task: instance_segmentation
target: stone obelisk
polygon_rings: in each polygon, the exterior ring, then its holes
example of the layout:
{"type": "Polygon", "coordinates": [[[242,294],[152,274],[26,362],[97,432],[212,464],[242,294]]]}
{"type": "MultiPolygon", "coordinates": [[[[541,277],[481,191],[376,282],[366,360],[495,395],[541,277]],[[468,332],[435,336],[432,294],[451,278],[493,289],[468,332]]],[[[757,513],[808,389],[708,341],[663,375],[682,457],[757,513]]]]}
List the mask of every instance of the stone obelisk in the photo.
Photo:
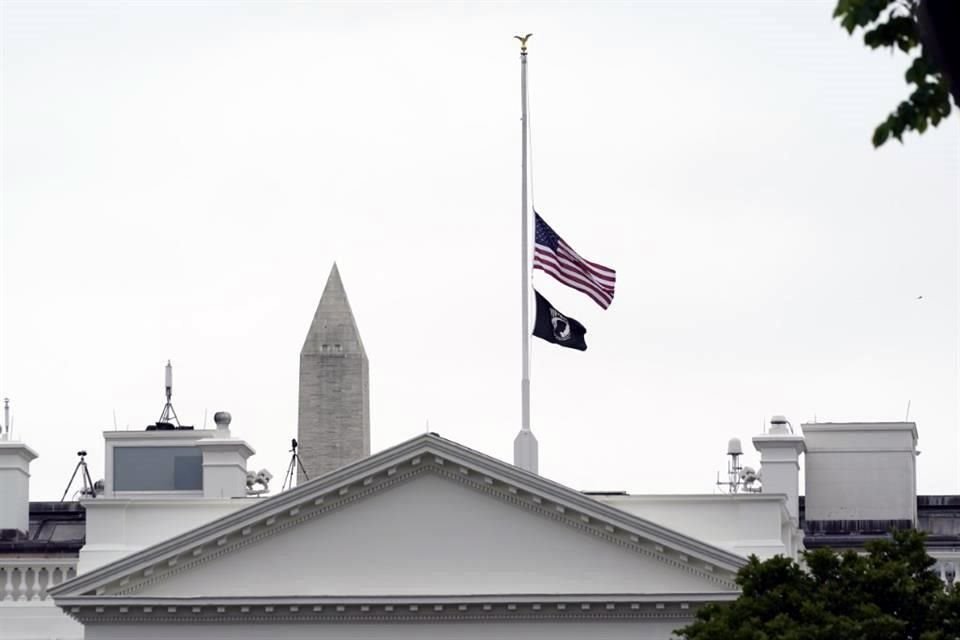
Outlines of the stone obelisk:
{"type": "MultiPolygon", "coordinates": [[[[310,480],[370,455],[368,360],[336,265],[334,263],[300,354],[298,437],[300,458],[310,480]]],[[[298,483],[306,480],[298,469],[298,483]]]]}

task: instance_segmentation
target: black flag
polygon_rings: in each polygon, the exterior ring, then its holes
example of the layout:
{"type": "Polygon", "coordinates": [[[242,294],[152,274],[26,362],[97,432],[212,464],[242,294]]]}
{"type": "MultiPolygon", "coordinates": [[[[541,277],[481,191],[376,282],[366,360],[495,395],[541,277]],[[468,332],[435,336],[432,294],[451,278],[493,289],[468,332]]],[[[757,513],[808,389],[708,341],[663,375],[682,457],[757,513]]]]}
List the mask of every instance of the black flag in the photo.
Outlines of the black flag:
{"type": "Polygon", "coordinates": [[[580,322],[559,312],[538,292],[534,290],[536,301],[536,320],[533,335],[547,341],[558,345],[583,351],[587,349],[585,338],[586,329],[580,322]]]}

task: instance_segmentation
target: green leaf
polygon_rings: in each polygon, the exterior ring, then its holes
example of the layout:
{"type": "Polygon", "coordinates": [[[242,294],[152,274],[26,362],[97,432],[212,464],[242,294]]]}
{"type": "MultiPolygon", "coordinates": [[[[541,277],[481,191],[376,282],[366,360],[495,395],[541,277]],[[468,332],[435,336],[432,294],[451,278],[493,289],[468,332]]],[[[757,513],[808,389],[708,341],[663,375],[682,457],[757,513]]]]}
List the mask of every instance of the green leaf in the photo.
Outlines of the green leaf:
{"type": "MultiPolygon", "coordinates": [[[[840,554],[826,548],[802,554],[809,571],[805,571],[794,561],[780,556],[761,562],[754,557],[739,571],[737,580],[744,588],[739,598],[731,603],[707,605],[697,612],[694,622],[674,633],[687,640],[869,640],[911,638],[919,640],[944,640],[957,637],[960,632],[960,590],[945,590],[940,578],[928,570],[934,561],[926,554],[923,535],[913,530],[894,533],[892,539],[869,545],[865,556],[850,552],[840,554]]],[[[875,145],[883,144],[887,121],[874,132],[875,145]]]]}
{"type": "Polygon", "coordinates": [[[913,61],[905,74],[905,81],[910,84],[920,84],[931,72],[931,66],[923,56],[919,56],[913,61]]]}

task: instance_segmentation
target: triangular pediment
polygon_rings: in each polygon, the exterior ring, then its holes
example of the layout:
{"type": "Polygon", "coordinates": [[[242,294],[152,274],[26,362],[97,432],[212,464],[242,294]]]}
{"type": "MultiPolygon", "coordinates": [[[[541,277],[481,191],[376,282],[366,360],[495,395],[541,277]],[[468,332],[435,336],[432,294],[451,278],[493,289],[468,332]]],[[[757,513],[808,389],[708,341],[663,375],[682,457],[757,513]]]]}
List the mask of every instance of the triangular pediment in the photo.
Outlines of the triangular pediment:
{"type": "Polygon", "coordinates": [[[349,466],[80,577],[51,591],[58,602],[95,598],[233,598],[462,596],[485,594],[536,596],[547,594],[728,594],[737,590],[732,578],[744,559],[598,502],[587,496],[434,435],[425,435],[349,466]]]}

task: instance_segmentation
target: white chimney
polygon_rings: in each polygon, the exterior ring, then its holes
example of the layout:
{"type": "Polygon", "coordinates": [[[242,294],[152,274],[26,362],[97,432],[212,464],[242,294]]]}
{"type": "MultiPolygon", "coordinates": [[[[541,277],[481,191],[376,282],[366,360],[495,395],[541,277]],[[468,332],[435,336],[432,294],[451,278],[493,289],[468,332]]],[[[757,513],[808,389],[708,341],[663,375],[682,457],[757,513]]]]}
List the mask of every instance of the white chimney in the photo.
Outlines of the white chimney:
{"type": "Polygon", "coordinates": [[[3,439],[0,443],[0,529],[14,529],[25,533],[29,531],[29,466],[31,461],[37,458],[38,454],[24,443],[3,439]]]}
{"type": "Polygon", "coordinates": [[[787,500],[787,508],[795,526],[799,527],[799,455],[805,451],[804,436],[793,433],[790,424],[784,416],[777,415],[771,418],[769,430],[765,433],[754,437],[752,443],[761,456],[762,493],[776,493],[785,495],[787,500]]]}
{"type": "Polygon", "coordinates": [[[231,437],[229,427],[232,417],[227,411],[217,411],[214,417],[217,428],[215,437],[199,440],[196,446],[202,451],[203,495],[210,498],[237,498],[246,496],[246,463],[248,458],[256,452],[245,441],[231,437]]]}

